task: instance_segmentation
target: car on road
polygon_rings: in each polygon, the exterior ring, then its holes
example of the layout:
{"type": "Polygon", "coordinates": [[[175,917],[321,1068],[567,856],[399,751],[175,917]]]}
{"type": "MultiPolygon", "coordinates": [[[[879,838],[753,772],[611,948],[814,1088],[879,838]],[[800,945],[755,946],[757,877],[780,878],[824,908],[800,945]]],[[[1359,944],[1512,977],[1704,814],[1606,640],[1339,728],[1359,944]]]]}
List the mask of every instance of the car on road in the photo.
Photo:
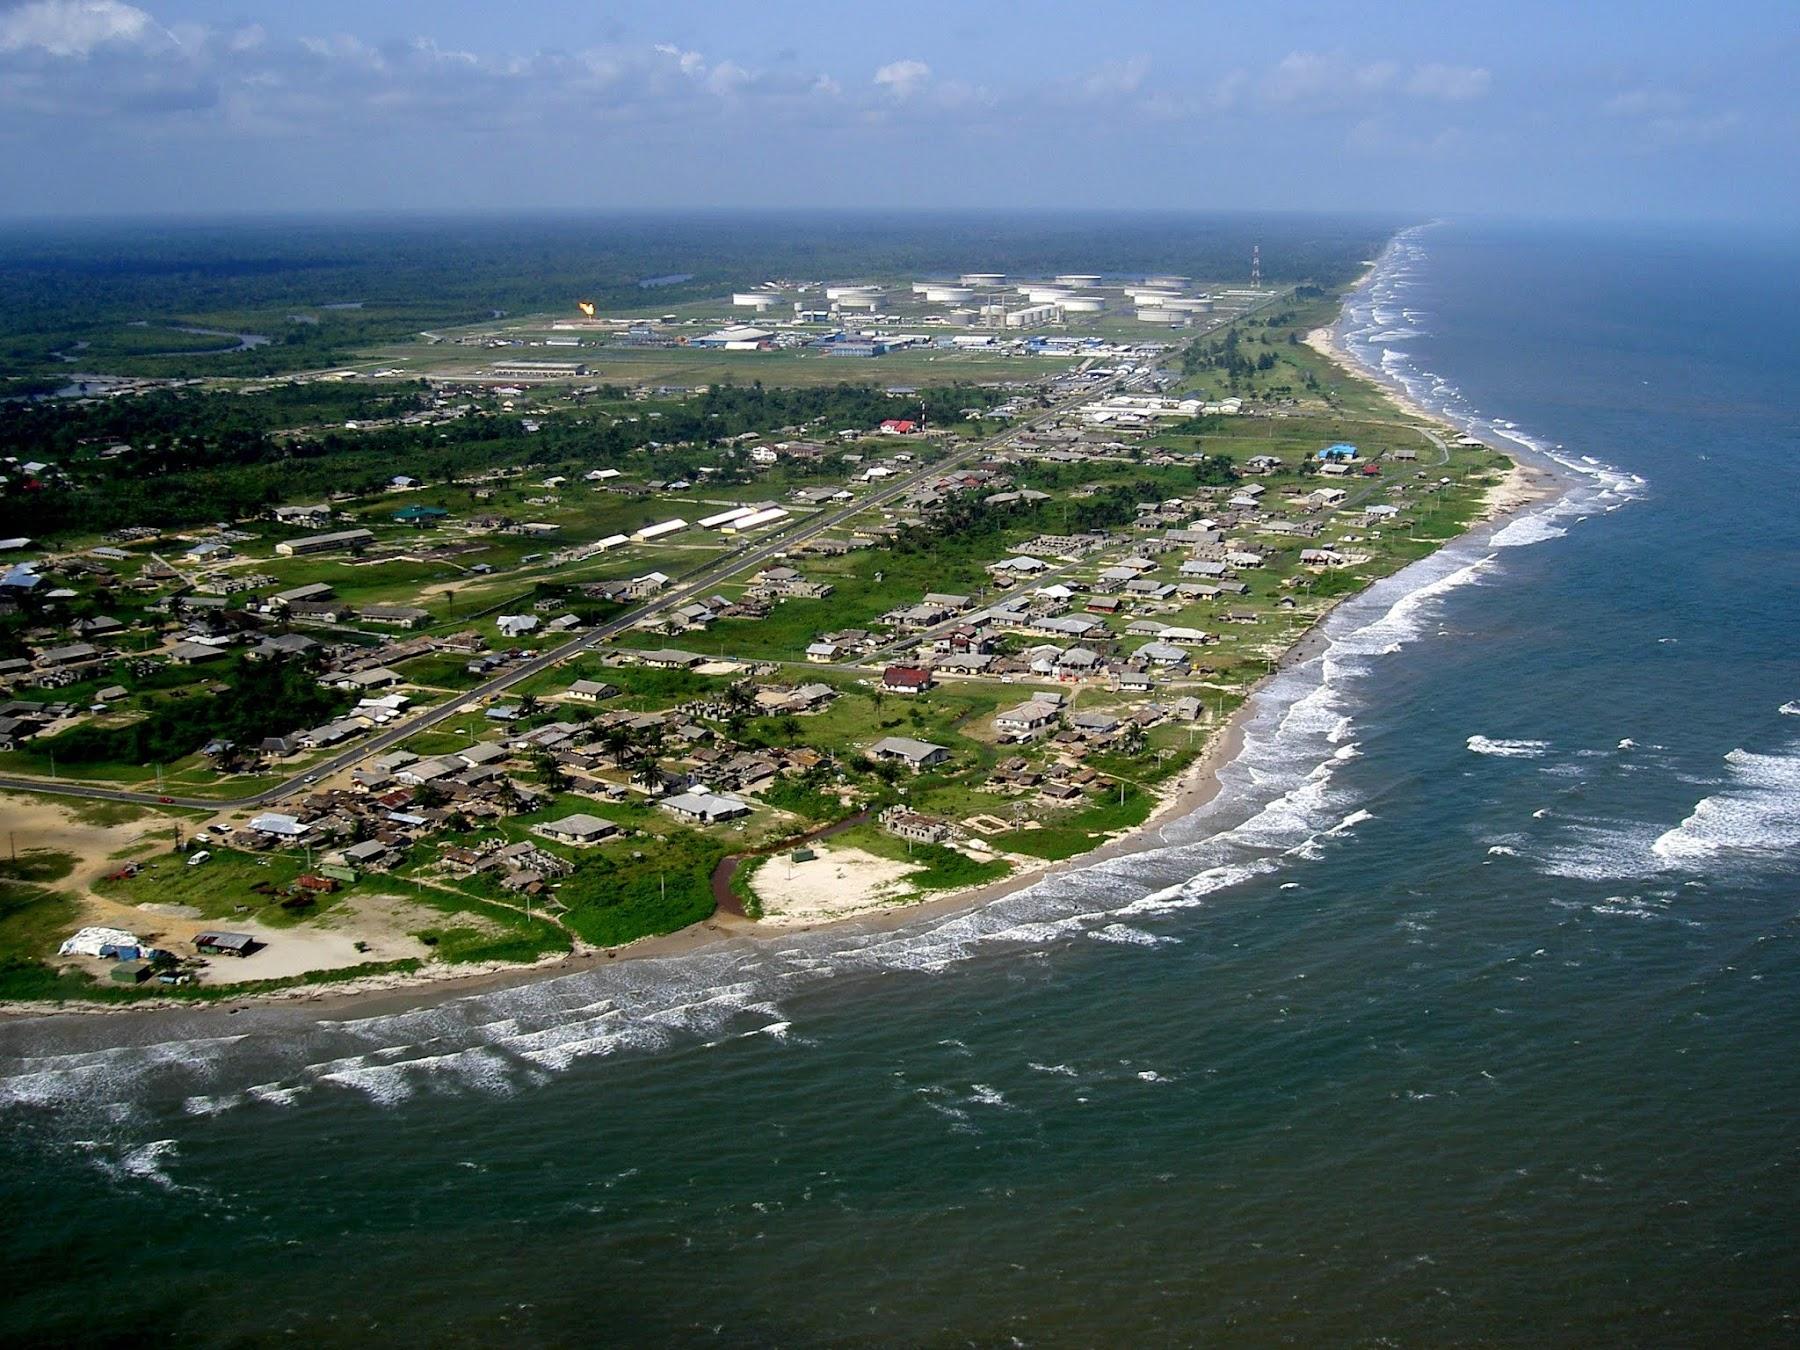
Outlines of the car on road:
{"type": "Polygon", "coordinates": [[[171,796],[159,796],[157,799],[160,804],[172,804],[174,800],[171,796]]]}
{"type": "Polygon", "coordinates": [[[187,861],[187,865],[191,867],[200,865],[210,860],[212,854],[206,850],[200,850],[190,855],[187,861]]]}

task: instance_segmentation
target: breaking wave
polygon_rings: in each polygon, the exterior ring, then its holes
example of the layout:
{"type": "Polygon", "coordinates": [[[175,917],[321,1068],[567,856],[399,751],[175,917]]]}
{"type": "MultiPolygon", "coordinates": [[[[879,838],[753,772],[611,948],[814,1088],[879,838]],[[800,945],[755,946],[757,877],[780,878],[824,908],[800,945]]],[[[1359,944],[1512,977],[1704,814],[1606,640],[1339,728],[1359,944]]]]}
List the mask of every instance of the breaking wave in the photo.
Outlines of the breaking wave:
{"type": "Polygon", "coordinates": [[[1541,740],[1491,738],[1477,734],[1467,738],[1466,745],[1468,750],[1479,755],[1512,758],[1540,758],[1548,751],[1548,743],[1541,740]]]}

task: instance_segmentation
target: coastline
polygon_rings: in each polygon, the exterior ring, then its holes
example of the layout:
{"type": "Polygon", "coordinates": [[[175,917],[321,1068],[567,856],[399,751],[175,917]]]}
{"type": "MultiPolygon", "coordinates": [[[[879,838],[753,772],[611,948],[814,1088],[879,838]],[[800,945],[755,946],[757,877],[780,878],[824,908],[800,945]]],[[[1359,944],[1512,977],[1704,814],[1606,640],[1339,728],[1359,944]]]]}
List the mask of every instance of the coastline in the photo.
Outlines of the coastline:
{"type": "MultiPolygon", "coordinates": [[[[583,948],[524,965],[486,964],[478,968],[441,967],[366,976],[335,983],[301,984],[203,1003],[175,998],[121,1003],[0,1003],[0,1020],[180,1011],[229,1015],[260,1007],[304,1006],[308,1014],[353,1009],[363,1017],[427,1006],[455,998],[574,974],[609,961],[676,958],[716,944],[765,942],[829,930],[882,932],[983,907],[1053,878],[1162,846],[1164,828],[1210,804],[1223,790],[1221,771],[1241,754],[1249,721],[1260,711],[1260,697],[1277,675],[1316,656],[1330,644],[1324,626],[1346,596],[1327,607],[1263,677],[1250,687],[1242,704],[1212,734],[1200,756],[1177,777],[1157,789],[1158,802],[1144,821],[1073,857],[1031,865],[1000,879],[899,904],[880,904],[827,919],[768,926],[721,911],[696,925],[615,948],[583,948]]],[[[1572,485],[1550,465],[1521,460],[1519,442],[1501,446],[1482,436],[1481,442],[1509,458],[1514,466],[1488,493],[1480,513],[1445,548],[1527,508],[1562,494],[1572,485]]],[[[1403,389],[1370,371],[1346,348],[1338,330],[1345,316],[1342,306],[1336,321],[1307,333],[1305,343],[1349,377],[1372,387],[1401,414],[1434,430],[1426,434],[1460,439],[1472,433],[1417,402],[1403,389]]],[[[1344,294],[1345,303],[1376,276],[1380,263],[1372,263],[1344,294]]]]}

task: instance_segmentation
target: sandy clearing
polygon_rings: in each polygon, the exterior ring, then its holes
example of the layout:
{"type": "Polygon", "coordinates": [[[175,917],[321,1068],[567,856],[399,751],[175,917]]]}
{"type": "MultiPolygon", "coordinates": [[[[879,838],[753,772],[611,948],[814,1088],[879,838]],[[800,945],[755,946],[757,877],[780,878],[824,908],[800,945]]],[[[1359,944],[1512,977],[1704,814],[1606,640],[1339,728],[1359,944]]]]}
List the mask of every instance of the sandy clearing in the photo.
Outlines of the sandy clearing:
{"type": "Polygon", "coordinates": [[[909,891],[904,879],[921,868],[915,864],[882,858],[857,848],[814,845],[815,859],[797,864],[784,854],[772,857],[753,873],[752,884],[763,905],[763,923],[774,925],[804,924],[843,918],[905,898],[909,891]]]}
{"type": "Polygon", "coordinates": [[[135,821],[117,825],[100,825],[84,822],[68,805],[53,798],[17,793],[0,793],[0,829],[6,836],[5,843],[21,852],[40,849],[69,854],[76,860],[71,876],[54,884],[55,888],[75,893],[87,902],[107,904],[92,892],[92,883],[121,864],[111,856],[128,849],[166,848],[172,841],[170,832],[178,825],[189,835],[194,831],[187,821],[177,821],[150,811],[135,821]]]}

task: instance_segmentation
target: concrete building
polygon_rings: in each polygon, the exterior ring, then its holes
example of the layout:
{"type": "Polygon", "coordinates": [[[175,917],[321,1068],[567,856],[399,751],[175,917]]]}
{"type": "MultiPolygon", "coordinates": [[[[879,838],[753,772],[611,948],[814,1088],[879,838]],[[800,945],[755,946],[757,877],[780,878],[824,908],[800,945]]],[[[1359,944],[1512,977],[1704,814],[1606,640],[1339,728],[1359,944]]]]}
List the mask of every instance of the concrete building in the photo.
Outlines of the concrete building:
{"type": "Polygon", "coordinates": [[[374,533],[366,529],[353,529],[281,541],[275,545],[275,551],[278,555],[291,557],[336,551],[353,551],[375,543],[374,533]]]}
{"type": "Polygon", "coordinates": [[[947,747],[907,737],[890,736],[882,739],[868,749],[868,756],[878,762],[901,762],[916,773],[942,764],[951,757],[947,747]]]}
{"type": "Polygon", "coordinates": [[[507,360],[494,363],[490,370],[494,376],[505,379],[530,380],[583,377],[589,374],[589,366],[580,362],[507,360]]]}

